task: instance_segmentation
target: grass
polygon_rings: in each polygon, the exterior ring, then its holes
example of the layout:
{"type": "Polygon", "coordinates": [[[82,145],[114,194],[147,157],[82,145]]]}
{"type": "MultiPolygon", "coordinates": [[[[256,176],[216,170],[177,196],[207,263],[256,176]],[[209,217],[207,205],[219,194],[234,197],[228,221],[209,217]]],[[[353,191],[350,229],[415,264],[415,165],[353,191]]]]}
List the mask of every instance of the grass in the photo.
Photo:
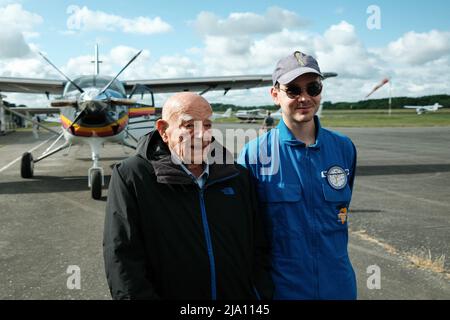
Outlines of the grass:
{"type": "MultiPolygon", "coordinates": [[[[421,115],[417,115],[415,110],[397,109],[393,109],[390,116],[386,110],[324,110],[322,113],[321,122],[323,126],[328,127],[422,127],[445,126],[450,126],[450,109],[442,109],[436,112],[425,113],[421,115]]],[[[214,122],[221,123],[241,123],[239,119],[233,117],[226,119],[218,119],[214,122]]],[[[261,124],[261,121],[256,122],[261,124]]]]}
{"type": "MultiPolygon", "coordinates": [[[[422,127],[445,126],[450,126],[450,108],[445,108],[435,112],[425,113],[421,115],[417,115],[415,110],[397,109],[393,109],[390,116],[386,110],[376,110],[372,109],[366,110],[323,110],[321,120],[323,127],[422,127]]],[[[242,121],[234,117],[229,118],[218,119],[213,122],[217,123],[242,123],[242,121]]],[[[44,125],[51,127],[56,127],[61,125],[57,123],[44,123],[44,125]]],[[[263,120],[254,122],[261,125],[263,120]]]]}
{"type": "Polygon", "coordinates": [[[445,273],[445,254],[438,257],[432,257],[430,249],[428,253],[423,250],[413,254],[406,254],[409,261],[419,268],[423,269],[427,269],[439,273],[445,273]]]}
{"type": "Polygon", "coordinates": [[[432,257],[431,250],[419,249],[421,250],[414,250],[414,252],[402,252],[392,246],[367,234],[366,230],[350,231],[351,233],[361,239],[369,242],[381,247],[386,251],[391,254],[399,256],[404,258],[408,261],[414,266],[420,269],[425,270],[431,271],[435,273],[443,274],[446,278],[450,280],[450,270],[445,270],[445,264],[446,258],[443,254],[439,256],[432,257]]]}
{"type": "Polygon", "coordinates": [[[390,116],[386,110],[327,110],[323,111],[321,121],[324,126],[329,127],[415,127],[450,126],[450,109],[439,110],[438,112],[425,113],[421,115],[417,115],[415,110],[410,110],[394,109],[390,116]]]}

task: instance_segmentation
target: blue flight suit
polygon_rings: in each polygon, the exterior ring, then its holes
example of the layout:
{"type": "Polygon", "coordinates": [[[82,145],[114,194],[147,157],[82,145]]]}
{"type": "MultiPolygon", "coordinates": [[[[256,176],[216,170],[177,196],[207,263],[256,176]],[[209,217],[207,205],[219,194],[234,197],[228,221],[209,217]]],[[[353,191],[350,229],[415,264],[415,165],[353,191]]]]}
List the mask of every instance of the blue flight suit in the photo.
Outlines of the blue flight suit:
{"type": "Polygon", "coordinates": [[[243,149],[237,161],[250,170],[257,186],[259,201],[263,211],[267,234],[271,243],[272,266],[271,271],[275,287],[274,299],[356,299],[356,278],[347,251],[348,237],[347,218],[346,211],[350,204],[356,165],[356,149],[350,138],[320,127],[319,117],[315,116],[316,132],[316,144],[307,146],[296,138],[281,119],[276,128],[249,142],[243,149]]]}

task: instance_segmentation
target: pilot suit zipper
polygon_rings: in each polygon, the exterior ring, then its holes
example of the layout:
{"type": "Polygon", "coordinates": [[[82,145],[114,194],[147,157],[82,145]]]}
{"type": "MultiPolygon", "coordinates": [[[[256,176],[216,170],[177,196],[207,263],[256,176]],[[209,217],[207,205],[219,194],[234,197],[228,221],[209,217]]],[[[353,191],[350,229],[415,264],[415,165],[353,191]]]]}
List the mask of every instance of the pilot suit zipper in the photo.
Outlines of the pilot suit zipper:
{"type": "MultiPolygon", "coordinates": [[[[315,282],[316,284],[314,290],[315,290],[314,294],[317,299],[318,297],[319,288],[318,273],[318,257],[317,259],[318,251],[318,240],[317,219],[313,204],[313,195],[310,190],[308,193],[308,198],[307,207],[310,214],[312,225],[311,235],[313,263],[313,270],[315,277],[315,282]]],[[[313,183],[312,178],[312,171],[310,149],[309,147],[306,147],[305,156],[307,164],[307,171],[306,169],[308,185],[312,186],[313,183]]]]}

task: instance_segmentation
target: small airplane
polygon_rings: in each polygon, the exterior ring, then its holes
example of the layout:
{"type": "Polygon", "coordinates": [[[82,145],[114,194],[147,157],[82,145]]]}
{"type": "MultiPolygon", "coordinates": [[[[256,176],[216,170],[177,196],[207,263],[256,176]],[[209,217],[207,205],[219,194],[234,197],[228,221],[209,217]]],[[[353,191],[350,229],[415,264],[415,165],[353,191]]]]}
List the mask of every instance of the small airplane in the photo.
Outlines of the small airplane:
{"type": "MultiPolygon", "coordinates": [[[[36,79],[0,77],[0,92],[37,93],[45,93],[48,97],[52,94],[60,95],[58,99],[51,101],[51,108],[9,108],[0,102],[0,108],[18,116],[54,134],[56,138],[42,154],[35,159],[29,151],[23,154],[21,160],[21,178],[33,178],[35,164],[75,144],[84,144],[90,146],[93,164],[88,171],[88,185],[91,190],[91,197],[100,200],[104,183],[104,172],[100,164],[100,148],[107,142],[115,142],[135,150],[136,145],[130,144],[126,139],[131,138],[137,145],[138,139],[131,134],[130,130],[143,128],[129,126],[154,120],[159,116],[161,109],[154,107],[154,93],[162,93],[186,91],[199,91],[201,95],[212,90],[224,90],[224,94],[233,89],[246,89],[271,85],[271,75],[252,75],[215,77],[119,81],[118,77],[140,54],[142,50],[135,54],[127,64],[114,77],[99,75],[99,67],[98,46],[95,50],[95,71],[93,75],[84,75],[71,79],[60,70],[46,57],[41,52],[40,54],[65,80],[36,79]],[[59,111],[61,126],[59,131],[46,126],[32,118],[30,114],[53,114],[59,111]],[[151,104],[143,104],[132,99],[133,95],[141,93],[142,97],[146,92],[151,94],[151,104]],[[135,121],[128,120],[142,116],[147,119],[135,121]],[[63,137],[65,142],[56,147],[55,146],[63,137]]],[[[229,116],[231,111],[220,116],[229,116]]]]}
{"type": "Polygon", "coordinates": [[[407,105],[402,108],[412,109],[416,109],[417,114],[420,115],[426,112],[436,112],[439,108],[443,108],[443,106],[437,103],[433,104],[435,105],[416,106],[409,106],[407,105]]]}
{"type": "Polygon", "coordinates": [[[213,120],[226,118],[230,118],[232,115],[232,108],[228,108],[224,113],[215,113],[213,112],[211,119],[213,120]]]}
{"type": "Polygon", "coordinates": [[[266,117],[266,113],[264,109],[259,109],[245,110],[241,109],[236,112],[235,115],[238,119],[244,122],[250,122],[248,123],[254,122],[258,120],[262,120],[266,117]]]}

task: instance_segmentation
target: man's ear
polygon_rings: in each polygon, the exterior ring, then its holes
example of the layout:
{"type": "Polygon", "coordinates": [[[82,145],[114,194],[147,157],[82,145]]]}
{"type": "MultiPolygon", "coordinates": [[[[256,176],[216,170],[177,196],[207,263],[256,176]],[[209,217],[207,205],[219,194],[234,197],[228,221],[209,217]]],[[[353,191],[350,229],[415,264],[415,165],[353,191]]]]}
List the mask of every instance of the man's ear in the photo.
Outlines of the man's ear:
{"type": "Polygon", "coordinates": [[[167,121],[160,119],[156,121],[156,128],[158,131],[164,142],[168,143],[168,137],[166,131],[168,127],[168,125],[167,121]]]}
{"type": "Polygon", "coordinates": [[[274,103],[278,106],[280,106],[279,98],[278,93],[279,95],[279,90],[274,87],[273,86],[270,90],[270,93],[274,103]]]}

